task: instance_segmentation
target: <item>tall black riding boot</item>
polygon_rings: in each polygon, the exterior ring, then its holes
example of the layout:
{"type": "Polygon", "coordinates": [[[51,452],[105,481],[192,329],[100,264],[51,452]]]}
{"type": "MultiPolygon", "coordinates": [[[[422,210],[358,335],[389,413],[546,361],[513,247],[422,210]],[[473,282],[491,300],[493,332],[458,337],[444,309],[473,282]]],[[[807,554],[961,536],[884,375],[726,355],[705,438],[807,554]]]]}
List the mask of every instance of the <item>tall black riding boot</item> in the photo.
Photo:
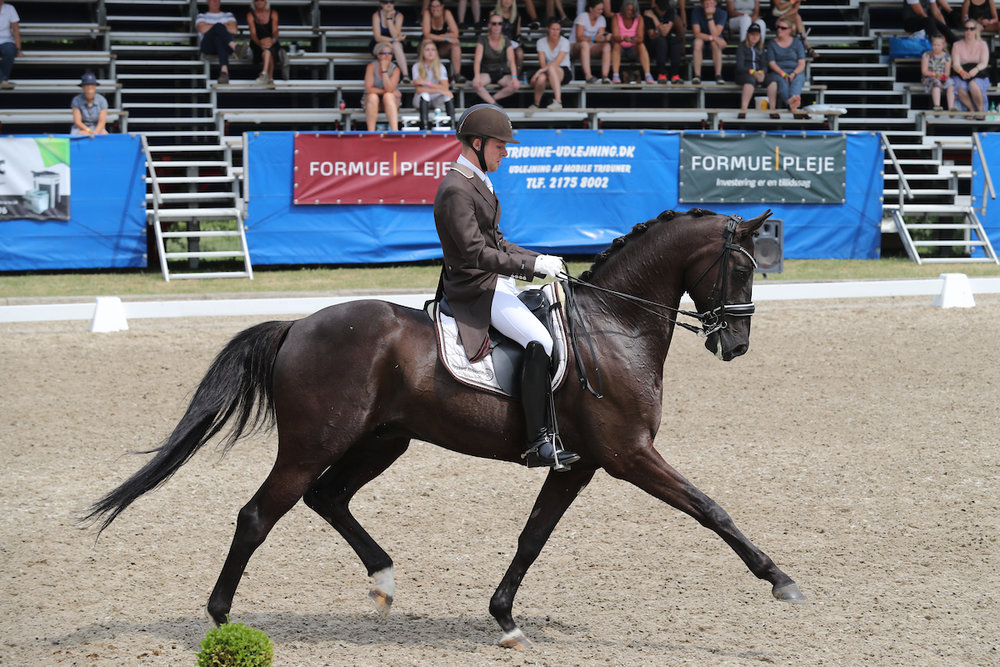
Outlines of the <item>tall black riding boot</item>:
{"type": "Polygon", "coordinates": [[[425,131],[430,130],[429,111],[429,101],[420,98],[419,105],[419,110],[421,129],[425,131]]]}
{"type": "Polygon", "coordinates": [[[532,340],[526,347],[521,380],[521,394],[526,426],[528,448],[523,455],[527,467],[555,466],[559,464],[566,466],[580,460],[580,455],[567,451],[556,451],[552,414],[551,378],[549,372],[550,360],[541,343],[532,340]]]}

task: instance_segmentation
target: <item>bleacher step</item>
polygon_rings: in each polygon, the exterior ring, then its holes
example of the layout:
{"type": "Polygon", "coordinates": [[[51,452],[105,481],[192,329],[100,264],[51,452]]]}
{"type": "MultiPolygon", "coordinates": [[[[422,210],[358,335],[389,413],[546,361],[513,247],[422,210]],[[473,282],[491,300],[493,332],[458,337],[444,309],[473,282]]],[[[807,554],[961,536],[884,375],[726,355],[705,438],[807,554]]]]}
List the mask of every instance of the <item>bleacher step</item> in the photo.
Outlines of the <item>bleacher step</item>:
{"type": "Polygon", "coordinates": [[[170,273],[170,279],[191,279],[230,278],[247,278],[251,276],[248,272],[239,271],[237,272],[215,272],[193,273],[170,273]]]}
{"type": "Polygon", "coordinates": [[[155,161],[151,162],[154,169],[178,168],[199,167],[213,168],[220,167],[227,167],[229,163],[224,160],[211,160],[189,161],[155,161]]]}
{"type": "MultiPolygon", "coordinates": [[[[173,184],[192,184],[196,185],[213,183],[233,183],[237,181],[234,177],[226,176],[199,176],[193,178],[185,176],[179,177],[166,177],[158,176],[156,180],[160,185],[173,184]]],[[[144,178],[147,183],[151,183],[152,179],[148,176],[144,178]]]]}
{"type": "Polygon", "coordinates": [[[125,73],[118,73],[116,78],[120,81],[131,80],[138,80],[142,81],[149,80],[166,80],[189,79],[198,79],[205,80],[208,78],[203,71],[198,72],[179,73],[159,74],[153,74],[137,73],[133,74],[125,73]]]}
{"type": "MultiPolygon", "coordinates": [[[[176,209],[159,209],[158,214],[161,219],[178,220],[189,220],[193,219],[206,220],[210,219],[219,220],[231,220],[240,218],[240,213],[236,208],[228,207],[220,208],[198,208],[176,209]]],[[[151,209],[148,213],[152,213],[151,209]]]]}
{"type": "Polygon", "coordinates": [[[160,232],[164,238],[189,238],[228,237],[237,237],[240,235],[239,231],[185,231],[181,232],[160,232]]]}

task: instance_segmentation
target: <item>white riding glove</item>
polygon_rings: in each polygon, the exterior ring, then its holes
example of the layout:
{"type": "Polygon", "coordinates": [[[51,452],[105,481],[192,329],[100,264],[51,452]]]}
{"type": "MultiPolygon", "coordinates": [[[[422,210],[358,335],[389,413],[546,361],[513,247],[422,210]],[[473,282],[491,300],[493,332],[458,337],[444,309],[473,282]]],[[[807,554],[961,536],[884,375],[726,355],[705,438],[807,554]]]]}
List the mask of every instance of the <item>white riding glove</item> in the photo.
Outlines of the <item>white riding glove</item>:
{"type": "Polygon", "coordinates": [[[553,278],[563,272],[563,260],[561,257],[549,255],[540,255],[535,258],[534,271],[536,275],[542,275],[547,278],[553,278]]]}

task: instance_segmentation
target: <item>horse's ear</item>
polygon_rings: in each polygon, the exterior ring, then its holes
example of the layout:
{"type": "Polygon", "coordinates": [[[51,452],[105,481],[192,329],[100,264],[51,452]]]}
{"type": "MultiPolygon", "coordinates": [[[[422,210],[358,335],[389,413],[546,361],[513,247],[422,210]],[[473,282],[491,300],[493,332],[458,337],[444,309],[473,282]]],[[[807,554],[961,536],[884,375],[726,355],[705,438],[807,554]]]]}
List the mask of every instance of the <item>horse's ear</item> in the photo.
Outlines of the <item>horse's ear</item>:
{"type": "Polygon", "coordinates": [[[745,239],[758,230],[761,226],[772,214],[772,210],[768,209],[759,216],[750,220],[746,220],[740,223],[737,228],[737,238],[741,241],[745,239]]]}

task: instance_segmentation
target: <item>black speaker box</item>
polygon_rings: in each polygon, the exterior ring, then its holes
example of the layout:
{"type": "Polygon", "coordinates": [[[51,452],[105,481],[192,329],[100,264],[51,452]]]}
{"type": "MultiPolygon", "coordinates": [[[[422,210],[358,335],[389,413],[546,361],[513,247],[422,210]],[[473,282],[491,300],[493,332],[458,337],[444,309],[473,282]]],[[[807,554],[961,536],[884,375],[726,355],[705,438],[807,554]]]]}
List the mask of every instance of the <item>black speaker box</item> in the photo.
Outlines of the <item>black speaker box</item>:
{"type": "Polygon", "coordinates": [[[779,219],[768,219],[762,225],[754,242],[754,256],[758,265],[756,271],[763,274],[774,273],[781,273],[783,269],[783,221],[779,219]]]}

